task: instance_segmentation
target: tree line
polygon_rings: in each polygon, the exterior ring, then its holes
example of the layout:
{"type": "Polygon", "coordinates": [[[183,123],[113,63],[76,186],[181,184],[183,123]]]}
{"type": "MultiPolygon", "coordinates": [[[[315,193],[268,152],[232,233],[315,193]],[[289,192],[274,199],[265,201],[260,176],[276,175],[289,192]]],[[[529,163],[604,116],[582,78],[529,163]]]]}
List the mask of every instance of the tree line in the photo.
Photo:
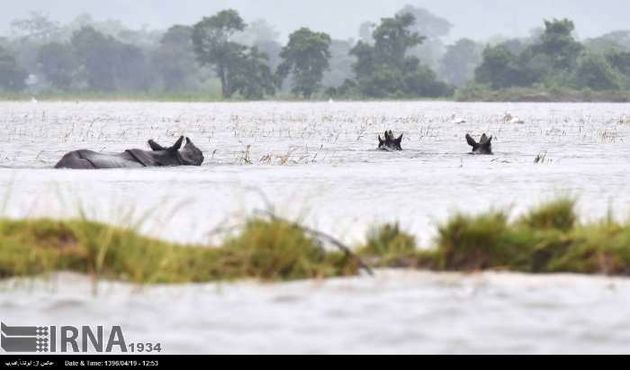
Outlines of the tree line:
{"type": "Polygon", "coordinates": [[[175,25],[165,31],[129,30],[117,21],[97,22],[86,14],[63,26],[38,13],[12,22],[13,35],[0,39],[0,90],[37,92],[155,92],[186,93],[218,91],[221,98],[263,99],[267,97],[295,95],[305,99],[327,97],[352,98],[435,98],[452,96],[457,90],[470,88],[495,90],[524,87],[544,89],[563,88],[613,91],[630,89],[630,31],[619,31],[581,42],[574,37],[575,25],[568,19],[544,21],[544,27],[536,30],[528,38],[491,40],[483,44],[469,39],[460,39],[447,46],[444,41],[452,26],[448,21],[421,8],[406,6],[392,16],[383,18],[377,23],[366,22],[360,26],[358,40],[335,40],[329,34],[303,27],[290,34],[286,43],[282,46],[273,27],[259,19],[248,24],[235,10],[229,9],[207,17],[192,25],[175,25]]]}

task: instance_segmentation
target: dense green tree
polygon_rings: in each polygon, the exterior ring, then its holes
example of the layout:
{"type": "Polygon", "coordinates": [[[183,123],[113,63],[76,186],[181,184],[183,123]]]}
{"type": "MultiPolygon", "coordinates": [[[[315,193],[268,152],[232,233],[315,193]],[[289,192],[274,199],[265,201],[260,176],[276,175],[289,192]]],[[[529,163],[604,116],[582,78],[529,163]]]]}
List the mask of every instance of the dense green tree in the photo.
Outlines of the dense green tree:
{"type": "Polygon", "coordinates": [[[598,37],[589,39],[584,42],[586,48],[593,53],[605,54],[614,51],[630,51],[630,31],[614,31],[598,37]]]}
{"type": "Polygon", "coordinates": [[[14,55],[10,53],[7,49],[0,47],[0,89],[10,91],[22,91],[25,87],[25,80],[28,74],[24,69],[19,66],[14,55]]]}
{"type": "Polygon", "coordinates": [[[481,57],[483,50],[481,46],[475,42],[469,39],[460,39],[454,44],[447,47],[447,50],[441,61],[441,75],[451,84],[459,87],[463,85],[474,78],[475,69],[481,64],[481,57]]]}
{"type": "Polygon", "coordinates": [[[488,85],[494,89],[506,88],[516,86],[525,86],[530,85],[532,81],[518,61],[518,57],[511,53],[507,47],[503,45],[487,46],[483,52],[483,60],[481,64],[475,71],[475,78],[477,82],[488,85]]]}
{"type": "Polygon", "coordinates": [[[421,44],[426,38],[412,31],[411,27],[415,22],[414,16],[408,13],[396,15],[394,18],[383,18],[380,25],[373,31],[374,47],[374,51],[377,62],[392,66],[401,67],[407,63],[407,51],[411,48],[421,44]]]}
{"type": "Polygon", "coordinates": [[[284,79],[291,73],[293,78],[292,85],[292,92],[301,95],[305,98],[310,98],[320,87],[324,72],[329,66],[331,37],[326,33],[314,32],[307,28],[302,28],[290,34],[288,43],[282,50],[280,55],[283,61],[279,66],[277,72],[280,79],[284,79]]]}
{"type": "Polygon", "coordinates": [[[411,30],[415,20],[413,14],[398,14],[392,18],[383,18],[372,34],[373,42],[369,43],[359,41],[350,53],[358,59],[353,67],[356,77],[356,84],[344,83],[342,90],[346,90],[351,86],[356,85],[359,93],[372,97],[433,96],[442,96],[449,93],[449,88],[443,83],[437,81],[434,73],[421,65],[417,57],[407,55],[409,49],[421,44],[424,38],[411,30]]]}
{"type": "Polygon", "coordinates": [[[230,78],[234,83],[235,89],[239,94],[248,99],[262,99],[265,94],[272,95],[275,93],[275,77],[268,64],[268,58],[266,54],[258,51],[259,50],[255,47],[249,49],[238,61],[238,65],[229,72],[234,74],[230,78]]]}
{"type": "Polygon", "coordinates": [[[84,27],[73,34],[71,41],[81,66],[82,77],[86,82],[88,87],[93,90],[102,91],[114,91],[116,88],[116,74],[115,69],[118,61],[117,56],[116,43],[114,39],[101,33],[90,27],[84,27]]]}
{"type": "Polygon", "coordinates": [[[78,66],[73,48],[70,45],[57,42],[53,42],[44,45],[39,49],[38,62],[40,70],[49,82],[55,87],[59,89],[68,89],[72,84],[76,75],[78,66]]]}
{"type": "Polygon", "coordinates": [[[546,56],[549,60],[553,69],[558,70],[569,71],[577,65],[577,60],[583,50],[583,46],[574,38],[573,33],[575,29],[574,23],[567,19],[559,20],[555,19],[551,21],[545,20],[545,29],[538,42],[531,46],[531,52],[532,56],[539,54],[546,56]]]}
{"type": "Polygon", "coordinates": [[[192,38],[195,52],[198,60],[202,65],[206,65],[214,67],[216,73],[221,83],[223,97],[230,97],[238,90],[230,78],[236,74],[230,69],[239,65],[246,49],[245,46],[232,41],[234,34],[245,29],[246,25],[244,21],[236,11],[231,9],[222,11],[211,17],[205,17],[193,27],[192,38]]]}
{"type": "Polygon", "coordinates": [[[522,48],[525,44],[521,41],[515,40],[494,46],[487,47],[483,53],[482,63],[475,72],[476,81],[487,85],[495,89],[514,87],[530,86],[535,83],[542,83],[553,86],[565,86],[571,83],[578,59],[583,50],[583,46],[573,37],[574,26],[573,22],[567,19],[559,20],[545,21],[545,27],[529,46],[522,48]]]}
{"type": "Polygon", "coordinates": [[[424,38],[408,29],[414,22],[414,17],[409,14],[399,14],[392,18],[383,18],[378,26],[373,29],[371,43],[359,41],[350,52],[357,60],[354,65],[354,69],[357,80],[357,85],[361,93],[374,97],[381,97],[401,95],[405,95],[405,79],[404,72],[410,68],[405,69],[406,64],[414,64],[409,59],[417,59],[406,56],[408,49],[420,44],[424,38]]]}
{"type": "Polygon", "coordinates": [[[620,73],[624,75],[625,77],[630,78],[630,51],[611,51],[606,55],[606,59],[612,67],[620,73]]]}
{"type": "Polygon", "coordinates": [[[575,82],[578,88],[589,88],[595,90],[618,90],[620,87],[620,78],[605,58],[601,55],[588,53],[580,58],[578,65],[574,73],[575,75],[575,82]]]}

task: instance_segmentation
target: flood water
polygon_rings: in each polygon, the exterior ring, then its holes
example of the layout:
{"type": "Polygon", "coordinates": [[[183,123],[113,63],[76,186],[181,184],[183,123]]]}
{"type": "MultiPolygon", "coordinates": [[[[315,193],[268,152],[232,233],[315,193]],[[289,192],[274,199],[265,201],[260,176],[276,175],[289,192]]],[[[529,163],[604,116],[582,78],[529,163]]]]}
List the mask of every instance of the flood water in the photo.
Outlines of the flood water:
{"type": "Polygon", "coordinates": [[[585,218],[604,216],[610,208],[625,219],[630,198],[630,104],[478,104],[410,102],[392,103],[263,103],[206,104],[164,103],[0,103],[0,187],[4,213],[13,216],[74,216],[80,208],[92,218],[116,223],[143,222],[143,231],[159,237],[188,242],[205,242],[217,227],[227,225],[265,206],[265,196],[281,215],[297,219],[352,243],[361,241],[370,225],[398,220],[403,228],[418,235],[422,243],[430,245],[435,226],[455,211],[478,212],[491,208],[510,207],[515,215],[532,205],[565,193],[578,197],[580,211],[585,218]],[[205,152],[206,159],[202,167],[89,171],[57,170],[51,169],[66,151],[83,148],[101,151],[121,151],[128,148],[145,148],[150,137],[167,146],[183,134],[188,136],[205,152]],[[484,132],[494,136],[494,156],[471,156],[463,135],[479,136],[484,132]],[[405,134],[402,153],[377,152],[377,136],[387,128],[405,134]],[[504,124],[502,119],[506,111],[521,118],[525,124],[504,124]],[[467,123],[452,124],[452,114],[467,123]]]}
{"type": "Polygon", "coordinates": [[[526,353],[629,353],[630,325],[627,314],[630,303],[630,280],[623,279],[566,275],[549,276],[487,273],[471,275],[394,271],[377,271],[376,277],[362,277],[265,285],[254,282],[139,288],[122,284],[100,283],[97,295],[93,295],[93,287],[87,278],[71,274],[60,274],[45,282],[27,281],[0,283],[0,309],[4,323],[16,325],[88,325],[121,325],[127,342],[160,342],[165,353],[526,353]]]}
{"type": "MultiPolygon", "coordinates": [[[[630,211],[630,104],[496,104],[425,102],[281,103],[79,103],[0,103],[0,197],[3,215],[15,217],[71,217],[83,212],[93,219],[121,224],[140,223],[143,233],[182,242],[206,242],[218,239],[215,229],[240,223],[243,218],[270,202],[281,216],[293,218],[352,243],[360,243],[371,225],[398,220],[404,229],[416,235],[423,246],[430,246],[437,225],[456,211],[479,212],[494,208],[509,208],[515,216],[531,206],[565,193],[578,198],[578,210],[584,220],[601,217],[610,212],[625,220],[630,211]],[[85,148],[104,152],[145,147],[149,138],[168,146],[182,134],[190,137],[205,153],[206,161],[202,167],[85,171],[51,169],[66,151],[85,148]],[[377,135],[387,129],[404,134],[403,153],[377,152],[377,135]],[[494,156],[472,156],[463,136],[493,135],[494,156]],[[502,121],[506,111],[521,118],[524,124],[508,124],[502,121]]],[[[34,320],[122,320],[141,337],[164,337],[172,351],[201,352],[522,352],[623,352],[630,339],[630,327],[622,316],[630,306],[629,281],[567,276],[555,277],[524,277],[517,275],[461,276],[387,272],[375,279],[363,278],[262,286],[255,284],[161,288],[130,295],[116,291],[113,295],[82,295],[66,286],[82,286],[81,277],[64,277],[61,292],[14,289],[0,295],[2,317],[25,325],[34,320]],[[30,304],[37,300],[47,302],[36,308],[30,304]]]]}

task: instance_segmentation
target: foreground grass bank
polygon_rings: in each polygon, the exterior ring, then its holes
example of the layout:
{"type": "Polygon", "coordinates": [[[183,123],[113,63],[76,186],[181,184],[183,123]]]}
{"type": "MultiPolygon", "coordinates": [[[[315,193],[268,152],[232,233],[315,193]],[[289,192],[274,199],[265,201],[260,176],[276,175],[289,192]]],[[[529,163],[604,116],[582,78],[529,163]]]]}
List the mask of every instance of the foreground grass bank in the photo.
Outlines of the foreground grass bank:
{"type": "Polygon", "coordinates": [[[289,222],[257,219],[248,221],[239,235],[227,238],[221,247],[193,245],[184,246],[145,237],[133,231],[83,220],[63,221],[41,219],[37,220],[0,220],[0,278],[37,275],[53,271],[66,270],[89,274],[95,277],[143,283],[181,283],[254,278],[264,280],[283,280],[330,277],[356,274],[358,269],[357,261],[345,253],[323,250],[317,241],[289,222]]]}
{"type": "Polygon", "coordinates": [[[420,252],[408,241],[402,249],[400,240],[409,240],[410,236],[401,231],[392,232],[392,227],[376,230],[377,235],[390,235],[382,238],[380,249],[366,247],[360,251],[362,255],[371,257],[377,265],[385,267],[411,267],[447,271],[460,271],[505,270],[529,273],[574,273],[630,276],[630,225],[617,222],[611,217],[591,223],[580,223],[574,209],[575,203],[573,199],[560,199],[539,206],[511,222],[506,211],[491,211],[477,215],[457,214],[438,228],[438,234],[435,248],[420,252]]]}
{"type": "Polygon", "coordinates": [[[89,274],[97,278],[113,279],[145,284],[203,282],[249,278],[274,281],[356,275],[364,263],[376,267],[428,269],[438,271],[460,271],[505,270],[530,273],[550,273],[565,272],[630,276],[630,225],[617,222],[610,217],[589,224],[579,222],[572,199],[560,199],[542,205],[511,221],[506,211],[491,211],[477,215],[457,214],[439,226],[434,248],[420,249],[414,237],[406,233],[396,224],[379,226],[370,231],[365,245],[357,246],[354,252],[324,248],[317,232],[282,219],[262,217],[248,220],[238,233],[225,238],[221,246],[179,245],[145,237],[133,231],[84,220],[57,221],[48,219],[30,220],[0,220],[0,278],[37,275],[53,271],[66,270],[89,274]]]}

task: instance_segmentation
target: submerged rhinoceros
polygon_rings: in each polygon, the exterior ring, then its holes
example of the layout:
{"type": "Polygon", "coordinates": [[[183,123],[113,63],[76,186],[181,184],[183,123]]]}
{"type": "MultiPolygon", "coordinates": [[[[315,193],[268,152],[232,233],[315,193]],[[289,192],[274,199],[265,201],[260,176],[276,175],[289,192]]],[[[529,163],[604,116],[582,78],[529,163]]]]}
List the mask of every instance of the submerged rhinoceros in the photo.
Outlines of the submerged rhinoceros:
{"type": "Polygon", "coordinates": [[[493,155],[492,148],[492,141],[493,137],[491,136],[489,137],[484,133],[481,137],[479,142],[476,142],[468,133],[466,136],[467,143],[473,148],[472,154],[489,155],[493,155]]]}
{"type": "Polygon", "coordinates": [[[150,139],[148,143],[152,150],[148,151],[139,149],[128,149],[121,153],[101,153],[89,150],[78,150],[67,153],[55,166],[55,168],[84,169],[130,168],[173,166],[199,166],[203,163],[204,157],[202,152],[192,142],[188,137],[181,136],[174,145],[168,148],[163,147],[150,139]],[[185,139],[185,145],[181,148],[185,139]]]}
{"type": "Polygon", "coordinates": [[[401,143],[403,138],[403,134],[396,138],[391,130],[385,132],[385,137],[383,140],[380,135],[378,136],[379,142],[378,150],[386,151],[402,151],[401,143]]]}

